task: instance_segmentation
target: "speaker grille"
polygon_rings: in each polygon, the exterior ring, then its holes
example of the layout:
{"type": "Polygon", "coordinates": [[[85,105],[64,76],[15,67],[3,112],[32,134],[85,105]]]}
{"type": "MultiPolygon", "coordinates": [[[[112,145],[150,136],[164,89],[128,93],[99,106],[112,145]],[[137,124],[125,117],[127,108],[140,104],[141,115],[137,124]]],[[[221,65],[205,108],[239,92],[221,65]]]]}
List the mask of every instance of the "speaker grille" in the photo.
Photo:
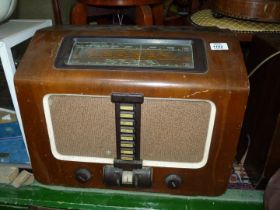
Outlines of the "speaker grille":
{"type": "Polygon", "coordinates": [[[62,155],[69,156],[83,156],[90,157],[113,158],[115,157],[116,150],[115,141],[115,120],[114,104],[111,102],[109,97],[90,97],[82,96],[60,95],[51,95],[48,100],[53,132],[54,134],[54,141],[57,152],[62,155]]]}
{"type": "MultiPolygon", "coordinates": [[[[147,98],[146,96],[142,105],[141,118],[141,159],[143,159],[143,165],[152,166],[154,165],[166,167],[172,167],[172,162],[181,163],[188,163],[184,167],[192,167],[191,164],[207,160],[213,126],[211,119],[213,116],[213,104],[205,100],[193,100],[158,98],[147,98]],[[156,162],[163,162],[159,164],[156,162]]],[[[97,96],[65,95],[54,94],[45,96],[44,101],[44,107],[52,151],[55,157],[59,159],[86,162],[96,162],[113,163],[113,158],[116,158],[115,121],[115,110],[114,105],[111,101],[109,96],[97,96]]]]}
{"type": "Polygon", "coordinates": [[[178,162],[199,162],[203,158],[210,116],[211,107],[209,103],[204,101],[175,100],[159,99],[145,99],[145,100],[142,106],[142,119],[141,126],[142,124],[141,137],[141,157],[145,160],[156,160],[178,162]]]}

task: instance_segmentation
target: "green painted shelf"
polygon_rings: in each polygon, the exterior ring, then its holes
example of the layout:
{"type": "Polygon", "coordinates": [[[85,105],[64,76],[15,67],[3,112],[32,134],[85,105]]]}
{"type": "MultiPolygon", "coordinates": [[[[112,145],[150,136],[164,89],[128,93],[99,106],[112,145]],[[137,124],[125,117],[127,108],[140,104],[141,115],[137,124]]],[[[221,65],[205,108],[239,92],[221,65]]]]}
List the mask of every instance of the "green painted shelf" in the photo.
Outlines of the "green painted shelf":
{"type": "Polygon", "coordinates": [[[51,208],[66,209],[102,209],[109,209],[142,210],[147,209],[151,210],[156,209],[166,209],[205,210],[263,210],[263,191],[249,190],[227,190],[223,195],[214,197],[194,196],[177,196],[166,194],[141,193],[107,190],[102,190],[59,187],[50,187],[36,183],[31,186],[27,186],[17,189],[8,185],[0,185],[0,209],[27,209],[31,205],[51,208]]]}

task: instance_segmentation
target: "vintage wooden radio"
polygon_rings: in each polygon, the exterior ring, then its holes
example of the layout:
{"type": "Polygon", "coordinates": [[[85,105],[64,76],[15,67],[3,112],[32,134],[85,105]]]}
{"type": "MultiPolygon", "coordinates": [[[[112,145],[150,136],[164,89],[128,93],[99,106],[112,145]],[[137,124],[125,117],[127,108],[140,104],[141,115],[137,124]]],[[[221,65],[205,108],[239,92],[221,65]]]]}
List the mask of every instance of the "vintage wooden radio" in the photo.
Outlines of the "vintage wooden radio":
{"type": "Polygon", "coordinates": [[[47,29],[37,32],[30,44],[15,75],[15,84],[34,173],[37,180],[45,184],[81,187],[102,188],[178,194],[215,195],[223,193],[227,186],[239,136],[248,93],[248,81],[239,44],[232,35],[224,33],[200,31],[184,28],[166,28],[92,27],[82,28],[64,27],[47,29]]]}

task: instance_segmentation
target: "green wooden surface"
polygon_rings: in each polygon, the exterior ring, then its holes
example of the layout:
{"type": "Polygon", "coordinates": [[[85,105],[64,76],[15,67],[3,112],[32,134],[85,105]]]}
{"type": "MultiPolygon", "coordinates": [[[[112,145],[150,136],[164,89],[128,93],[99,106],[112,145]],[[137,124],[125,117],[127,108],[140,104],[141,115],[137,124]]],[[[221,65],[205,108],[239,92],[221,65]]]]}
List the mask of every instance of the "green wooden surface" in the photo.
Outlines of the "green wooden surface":
{"type": "Polygon", "coordinates": [[[31,205],[56,208],[79,209],[141,209],[139,210],[146,209],[174,209],[197,210],[263,210],[263,191],[241,190],[229,190],[221,196],[213,197],[191,196],[176,196],[165,194],[141,193],[136,193],[120,191],[107,190],[79,189],[59,187],[49,187],[38,184],[33,185],[16,189],[11,186],[5,185],[0,185],[0,209],[27,209],[27,207],[31,205]]]}

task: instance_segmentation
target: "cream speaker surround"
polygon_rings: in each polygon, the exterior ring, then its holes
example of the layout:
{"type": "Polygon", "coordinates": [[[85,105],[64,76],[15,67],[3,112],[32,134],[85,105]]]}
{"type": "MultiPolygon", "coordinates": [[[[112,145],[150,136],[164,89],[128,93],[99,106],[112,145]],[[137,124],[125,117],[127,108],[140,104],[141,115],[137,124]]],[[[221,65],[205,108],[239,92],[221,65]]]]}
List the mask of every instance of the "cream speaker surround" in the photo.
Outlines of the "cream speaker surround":
{"type": "MultiPolygon", "coordinates": [[[[173,167],[176,168],[201,168],[206,164],[210,146],[216,111],[215,105],[211,101],[207,100],[174,99],[153,98],[145,97],[142,107],[141,148],[141,156],[143,160],[143,166],[173,167]],[[157,145],[165,145],[164,149],[157,145]]],[[[110,101],[110,97],[102,96],[79,95],[57,94],[49,94],[44,97],[43,101],[46,120],[52,153],[55,158],[62,160],[112,164],[116,155],[116,141],[114,104],[110,101]]]]}

